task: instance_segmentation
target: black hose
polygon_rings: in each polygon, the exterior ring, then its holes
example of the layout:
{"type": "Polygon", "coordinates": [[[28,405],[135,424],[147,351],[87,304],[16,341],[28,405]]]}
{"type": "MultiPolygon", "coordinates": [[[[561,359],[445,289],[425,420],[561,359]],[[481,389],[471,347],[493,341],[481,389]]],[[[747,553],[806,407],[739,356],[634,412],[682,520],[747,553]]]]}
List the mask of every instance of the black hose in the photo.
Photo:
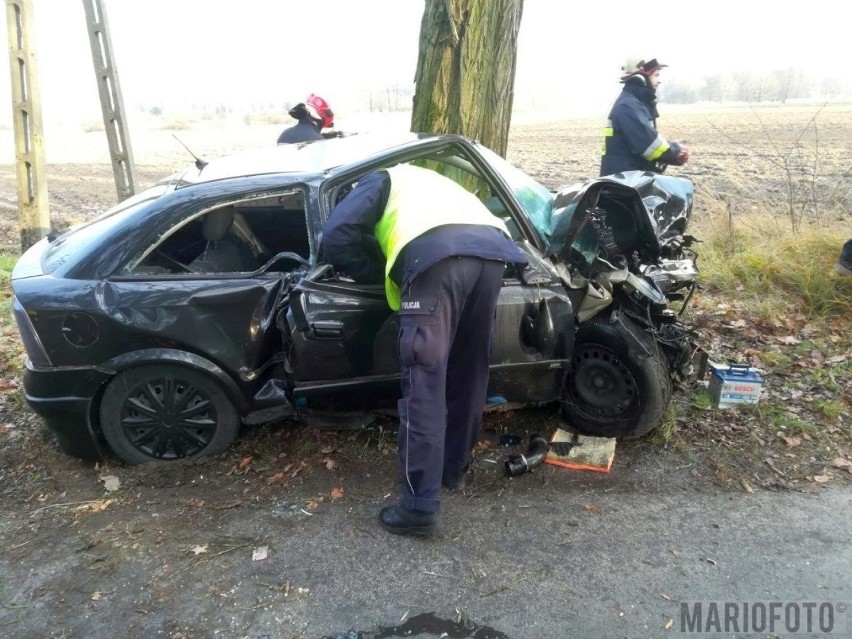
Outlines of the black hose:
{"type": "Polygon", "coordinates": [[[513,477],[521,475],[529,471],[543,462],[549,450],[549,442],[541,436],[534,435],[531,436],[528,450],[526,454],[516,454],[512,455],[505,461],[505,465],[508,475],[513,477]]]}

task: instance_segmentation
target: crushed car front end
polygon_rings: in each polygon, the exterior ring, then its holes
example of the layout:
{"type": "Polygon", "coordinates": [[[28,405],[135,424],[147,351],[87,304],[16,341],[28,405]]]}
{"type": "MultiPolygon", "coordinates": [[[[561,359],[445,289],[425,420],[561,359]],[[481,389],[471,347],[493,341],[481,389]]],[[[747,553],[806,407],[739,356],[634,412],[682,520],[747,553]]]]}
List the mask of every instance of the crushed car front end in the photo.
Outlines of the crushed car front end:
{"type": "Polygon", "coordinates": [[[685,382],[704,375],[707,356],[697,343],[698,333],[684,321],[685,312],[697,286],[697,252],[692,248],[697,239],[686,233],[694,202],[692,182],[687,179],[635,171],[597,179],[564,189],[556,196],[551,224],[551,253],[559,254],[562,259],[564,282],[571,288],[585,288],[587,293],[578,312],[580,321],[587,321],[601,313],[621,313],[653,336],[665,355],[675,382],[685,382]]]}

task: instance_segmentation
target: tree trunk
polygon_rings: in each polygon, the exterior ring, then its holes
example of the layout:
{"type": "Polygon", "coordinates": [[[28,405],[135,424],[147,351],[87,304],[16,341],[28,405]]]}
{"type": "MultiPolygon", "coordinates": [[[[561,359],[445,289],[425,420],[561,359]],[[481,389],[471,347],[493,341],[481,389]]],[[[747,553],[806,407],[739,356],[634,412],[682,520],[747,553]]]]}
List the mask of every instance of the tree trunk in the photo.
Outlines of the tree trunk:
{"type": "Polygon", "coordinates": [[[476,139],[505,158],[513,102],[518,32],[522,16],[523,0],[426,0],[421,26],[418,65],[415,79],[416,89],[413,101],[412,131],[457,133],[476,139]]]}

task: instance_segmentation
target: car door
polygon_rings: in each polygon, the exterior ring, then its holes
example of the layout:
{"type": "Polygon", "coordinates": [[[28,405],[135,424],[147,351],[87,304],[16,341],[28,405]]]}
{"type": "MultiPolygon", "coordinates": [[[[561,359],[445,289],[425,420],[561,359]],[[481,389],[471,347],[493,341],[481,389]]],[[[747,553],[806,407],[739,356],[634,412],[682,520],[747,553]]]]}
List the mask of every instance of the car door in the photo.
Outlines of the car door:
{"type": "MultiPolygon", "coordinates": [[[[326,217],[340,197],[369,171],[407,161],[440,172],[474,193],[496,215],[504,219],[514,239],[528,255],[532,266],[523,271],[512,265],[508,265],[498,301],[493,350],[491,358],[492,378],[491,393],[503,395],[509,401],[546,401],[557,397],[573,330],[573,313],[555,270],[527,235],[528,223],[516,217],[518,205],[475,150],[459,142],[444,142],[417,151],[384,158],[382,164],[349,170],[326,181],[321,188],[320,199],[325,205],[326,217]]],[[[328,399],[351,397],[354,390],[363,389],[362,398],[376,399],[398,393],[397,315],[388,309],[383,286],[357,284],[322,264],[296,287],[291,297],[289,320],[296,366],[294,392],[296,396],[324,395],[328,399]]]]}

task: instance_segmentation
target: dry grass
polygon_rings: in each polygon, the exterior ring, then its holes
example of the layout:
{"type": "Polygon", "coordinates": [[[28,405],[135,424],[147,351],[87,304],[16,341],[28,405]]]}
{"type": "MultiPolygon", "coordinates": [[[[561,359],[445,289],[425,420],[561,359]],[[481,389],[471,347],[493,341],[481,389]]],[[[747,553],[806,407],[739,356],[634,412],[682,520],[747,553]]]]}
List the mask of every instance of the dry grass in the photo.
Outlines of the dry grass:
{"type": "Polygon", "coordinates": [[[248,113],[243,116],[244,123],[249,126],[256,125],[284,125],[289,122],[295,122],[284,112],[274,111],[272,112],[254,112],[248,113]]]}
{"type": "Polygon", "coordinates": [[[101,132],[105,132],[105,126],[102,120],[93,120],[84,123],[82,128],[85,133],[101,132]]]}
{"type": "Polygon", "coordinates": [[[159,124],[157,128],[161,130],[172,131],[184,131],[191,130],[193,127],[194,121],[189,119],[177,117],[175,118],[171,118],[163,119],[159,124]]]}
{"type": "Polygon", "coordinates": [[[852,281],[837,274],[835,267],[842,244],[852,236],[852,226],[847,223],[815,224],[794,231],[776,216],[763,212],[734,217],[716,207],[716,211],[698,220],[691,231],[704,241],[699,247],[702,282],[709,291],[719,294],[733,294],[753,312],[766,319],[780,315],[800,312],[811,318],[852,317],[852,281]]]}

